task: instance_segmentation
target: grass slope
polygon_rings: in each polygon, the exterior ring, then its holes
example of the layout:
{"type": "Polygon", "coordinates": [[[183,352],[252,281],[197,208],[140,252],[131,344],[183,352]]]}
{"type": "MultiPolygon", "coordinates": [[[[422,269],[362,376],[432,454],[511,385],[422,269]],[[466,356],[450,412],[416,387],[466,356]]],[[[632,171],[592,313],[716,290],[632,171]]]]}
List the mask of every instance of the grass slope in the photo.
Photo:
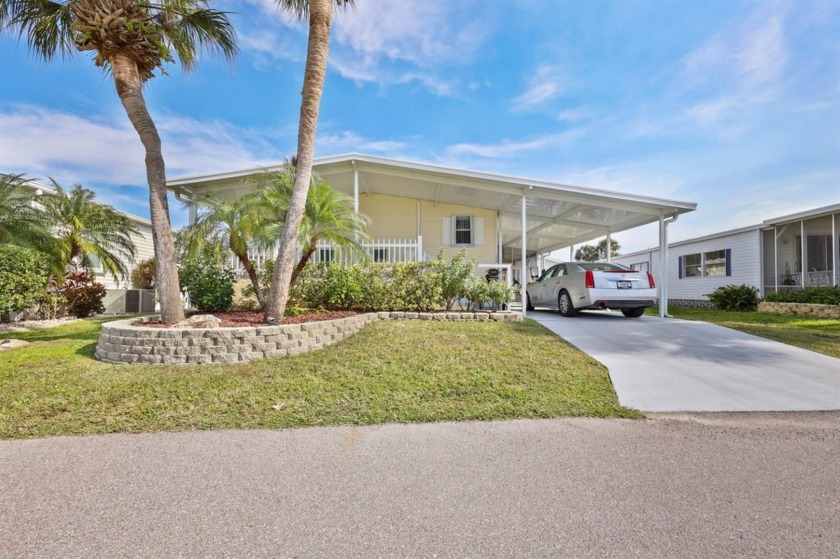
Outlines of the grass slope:
{"type": "Polygon", "coordinates": [[[604,367],[532,321],[521,323],[444,323],[421,321],[392,321],[372,323],[350,339],[307,355],[232,365],[168,366],[109,365],[92,358],[102,321],[84,321],[53,329],[8,335],[32,342],[31,347],[0,353],[0,439],[119,432],[140,432],[203,429],[275,428],[320,425],[555,417],[561,416],[640,417],[640,413],[620,407],[604,367]]]}
{"type": "MultiPolygon", "coordinates": [[[[705,321],[781,342],[827,355],[840,358],[840,319],[821,319],[790,315],[752,312],[721,311],[710,309],[694,309],[675,307],[669,307],[669,313],[678,318],[705,321]]],[[[659,310],[653,309],[647,312],[656,314],[659,310]]]]}

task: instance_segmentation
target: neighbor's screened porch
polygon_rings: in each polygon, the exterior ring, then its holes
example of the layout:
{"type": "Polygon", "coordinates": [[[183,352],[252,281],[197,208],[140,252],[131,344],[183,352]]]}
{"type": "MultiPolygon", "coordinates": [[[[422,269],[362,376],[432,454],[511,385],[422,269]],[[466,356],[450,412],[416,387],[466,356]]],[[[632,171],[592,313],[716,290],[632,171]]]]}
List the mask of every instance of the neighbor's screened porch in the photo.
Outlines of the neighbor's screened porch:
{"type": "Polygon", "coordinates": [[[833,286],[838,284],[838,255],[840,227],[840,213],[830,214],[776,224],[763,230],[764,293],[795,290],[808,287],[833,286]]]}

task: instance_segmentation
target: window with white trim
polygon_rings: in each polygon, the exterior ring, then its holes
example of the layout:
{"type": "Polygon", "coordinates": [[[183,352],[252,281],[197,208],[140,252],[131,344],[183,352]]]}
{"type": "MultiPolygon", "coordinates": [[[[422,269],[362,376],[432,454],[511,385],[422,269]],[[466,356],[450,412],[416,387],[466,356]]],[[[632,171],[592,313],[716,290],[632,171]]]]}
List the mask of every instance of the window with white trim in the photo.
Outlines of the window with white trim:
{"type": "Polygon", "coordinates": [[[321,263],[331,263],[334,259],[334,249],[330,248],[319,248],[318,261],[321,263]]]}
{"type": "Polygon", "coordinates": [[[696,254],[686,255],[682,257],[682,273],[681,277],[687,278],[690,277],[702,277],[702,255],[698,253],[696,254]]]}
{"type": "Polygon", "coordinates": [[[716,251],[704,253],[703,258],[703,276],[726,276],[726,250],[718,250],[716,251]]]}
{"type": "Polygon", "coordinates": [[[472,216],[455,216],[454,221],[454,245],[473,245],[473,220],[472,216]]]}

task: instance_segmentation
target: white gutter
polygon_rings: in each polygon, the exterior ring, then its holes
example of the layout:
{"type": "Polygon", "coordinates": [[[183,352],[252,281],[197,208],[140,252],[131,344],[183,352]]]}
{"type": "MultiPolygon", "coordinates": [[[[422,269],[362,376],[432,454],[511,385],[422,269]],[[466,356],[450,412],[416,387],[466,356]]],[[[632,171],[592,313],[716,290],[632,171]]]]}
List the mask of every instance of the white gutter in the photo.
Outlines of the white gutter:
{"type": "Polygon", "coordinates": [[[668,259],[668,238],[667,227],[678,219],[679,214],[675,214],[670,218],[666,220],[663,212],[660,217],[660,262],[659,285],[659,316],[663,318],[672,316],[668,314],[668,277],[667,273],[668,259]]]}

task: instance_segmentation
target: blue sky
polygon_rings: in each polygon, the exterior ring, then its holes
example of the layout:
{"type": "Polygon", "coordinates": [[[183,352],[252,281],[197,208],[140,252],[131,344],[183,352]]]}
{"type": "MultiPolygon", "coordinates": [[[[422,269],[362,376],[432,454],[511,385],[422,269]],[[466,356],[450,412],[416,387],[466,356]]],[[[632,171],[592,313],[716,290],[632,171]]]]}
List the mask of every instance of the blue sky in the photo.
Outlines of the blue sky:
{"type": "MultiPolygon", "coordinates": [[[[840,201],[840,5],[839,1],[633,0],[599,1],[357,0],[356,8],[336,15],[316,156],[354,151],[698,202],[698,211],[682,218],[672,229],[672,239],[688,238],[840,201]]],[[[278,161],[294,152],[307,28],[282,16],[270,0],[220,1],[214,5],[233,12],[242,54],[232,64],[206,57],[191,75],[174,68],[146,85],[147,102],[162,134],[169,177],[228,170],[278,161]]],[[[24,44],[7,35],[0,37],[0,170],[42,179],[50,176],[67,185],[78,182],[96,190],[100,199],[132,213],[148,215],[142,150],[109,80],[84,54],[46,64],[31,58],[24,44]]],[[[656,230],[646,228],[616,236],[628,251],[656,244],[656,230]]],[[[172,207],[175,225],[185,222],[185,213],[177,205],[172,207]]]]}

